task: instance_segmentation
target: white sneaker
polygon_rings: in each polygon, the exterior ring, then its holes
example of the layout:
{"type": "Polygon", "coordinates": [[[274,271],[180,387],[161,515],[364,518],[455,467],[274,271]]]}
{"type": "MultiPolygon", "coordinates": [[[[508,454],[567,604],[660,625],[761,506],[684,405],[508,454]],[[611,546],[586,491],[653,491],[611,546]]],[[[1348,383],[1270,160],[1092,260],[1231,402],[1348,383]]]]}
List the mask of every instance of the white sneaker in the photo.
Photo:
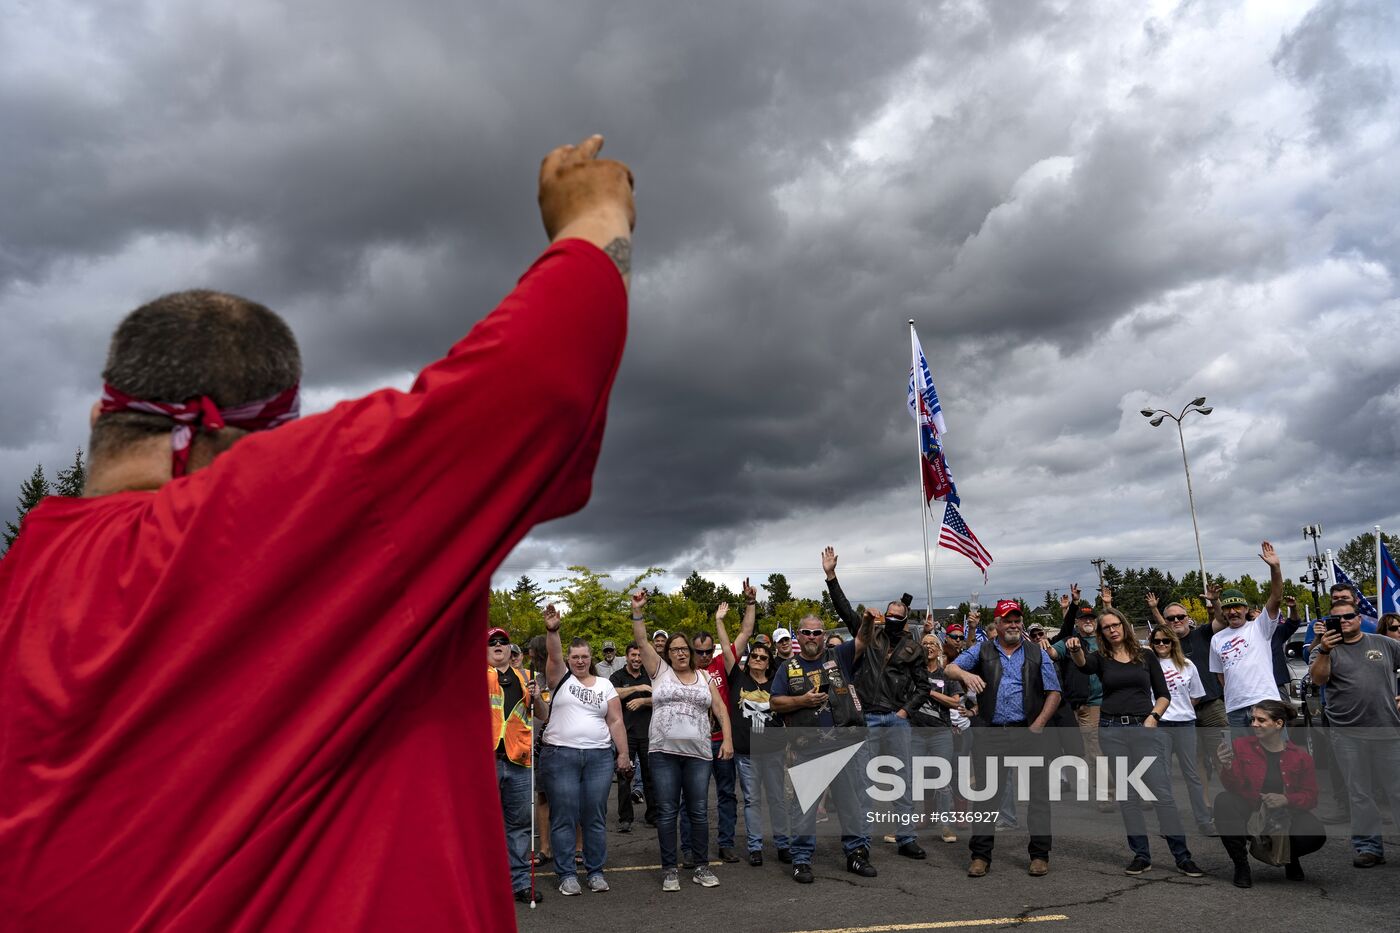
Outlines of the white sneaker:
{"type": "Polygon", "coordinates": [[[707,865],[701,865],[695,869],[692,877],[692,881],[705,887],[714,887],[719,885],[719,880],[707,865]]]}
{"type": "Polygon", "coordinates": [[[559,892],[564,896],[581,895],[582,890],[576,876],[569,876],[562,881],[559,886],[559,892]]]}
{"type": "Polygon", "coordinates": [[[591,892],[596,893],[603,893],[610,890],[608,883],[602,873],[595,873],[588,878],[588,886],[591,892]]]}
{"type": "Polygon", "coordinates": [[[678,892],[680,888],[678,877],[678,870],[673,868],[666,871],[664,875],[662,887],[663,892],[678,892]]]}

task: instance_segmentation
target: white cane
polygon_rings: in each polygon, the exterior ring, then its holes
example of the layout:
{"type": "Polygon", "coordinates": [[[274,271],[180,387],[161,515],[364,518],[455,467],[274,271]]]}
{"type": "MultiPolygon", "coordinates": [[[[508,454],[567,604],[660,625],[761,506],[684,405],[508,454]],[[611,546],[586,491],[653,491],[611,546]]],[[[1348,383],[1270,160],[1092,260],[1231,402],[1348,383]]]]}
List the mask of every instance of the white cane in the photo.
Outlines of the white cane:
{"type": "MultiPolygon", "coordinates": [[[[531,827],[530,832],[530,893],[529,908],[533,911],[536,907],[535,869],[536,865],[536,810],[537,798],[535,784],[535,774],[538,758],[536,751],[533,724],[534,717],[533,710],[535,699],[532,695],[528,705],[531,730],[531,742],[530,793],[529,800],[531,827]]],[[[535,675],[534,684],[537,691],[539,688],[538,675],[535,675]]]]}

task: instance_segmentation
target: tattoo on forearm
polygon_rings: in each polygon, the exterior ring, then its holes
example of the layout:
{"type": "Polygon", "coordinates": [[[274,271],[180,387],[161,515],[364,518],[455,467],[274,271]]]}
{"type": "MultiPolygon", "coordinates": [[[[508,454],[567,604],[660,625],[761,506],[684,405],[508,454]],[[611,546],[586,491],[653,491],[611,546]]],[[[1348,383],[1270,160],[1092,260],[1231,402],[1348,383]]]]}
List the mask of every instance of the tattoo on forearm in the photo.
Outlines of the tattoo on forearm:
{"type": "Polygon", "coordinates": [[[604,247],[604,251],[613,261],[622,275],[627,277],[630,273],[631,257],[631,246],[630,239],[625,237],[617,237],[604,247]]]}

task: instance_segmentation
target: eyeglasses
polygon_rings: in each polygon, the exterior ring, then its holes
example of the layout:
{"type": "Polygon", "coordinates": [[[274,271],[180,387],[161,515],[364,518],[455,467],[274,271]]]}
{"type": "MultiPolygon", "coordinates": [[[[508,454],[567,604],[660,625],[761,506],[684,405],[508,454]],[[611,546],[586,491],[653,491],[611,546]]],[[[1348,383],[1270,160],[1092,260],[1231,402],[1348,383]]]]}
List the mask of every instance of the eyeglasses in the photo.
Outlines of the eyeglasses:
{"type": "Polygon", "coordinates": [[[676,646],[668,649],[668,653],[683,653],[688,654],[690,653],[690,649],[686,647],[682,646],[676,646]]]}
{"type": "Polygon", "coordinates": [[[1038,640],[1044,637],[1044,632],[1030,632],[1029,637],[1034,640],[1038,640]]]}
{"type": "Polygon", "coordinates": [[[750,654],[749,659],[751,663],[755,661],[762,661],[766,662],[769,660],[769,656],[765,654],[750,654]]]}
{"type": "Polygon", "coordinates": [[[1348,621],[1357,617],[1359,613],[1353,612],[1348,613],[1337,613],[1333,614],[1333,617],[1342,621],[1348,621]]]}
{"type": "Polygon", "coordinates": [[[716,649],[712,646],[708,648],[696,648],[694,649],[697,654],[713,654],[716,649]]]}
{"type": "Polygon", "coordinates": [[[1388,632],[1400,632],[1400,625],[1389,625],[1386,630],[1388,632]]]}
{"type": "Polygon", "coordinates": [[[1155,638],[1150,640],[1151,645],[1163,645],[1168,646],[1171,644],[1171,640],[1155,638]]]}
{"type": "Polygon", "coordinates": [[[812,637],[820,637],[825,634],[824,630],[816,629],[799,629],[798,634],[803,636],[812,637]]]}
{"type": "Polygon", "coordinates": [[[496,637],[488,640],[488,647],[502,647],[510,645],[512,643],[507,639],[496,637]]]}
{"type": "Polygon", "coordinates": [[[1185,621],[1190,617],[1186,614],[1175,614],[1171,615],[1165,616],[1165,620],[1169,622],[1176,622],[1185,621]]]}
{"type": "Polygon", "coordinates": [[[1104,623],[1100,626],[1102,630],[1108,631],[1107,630],[1122,629],[1122,622],[1116,622],[1104,623]]]}

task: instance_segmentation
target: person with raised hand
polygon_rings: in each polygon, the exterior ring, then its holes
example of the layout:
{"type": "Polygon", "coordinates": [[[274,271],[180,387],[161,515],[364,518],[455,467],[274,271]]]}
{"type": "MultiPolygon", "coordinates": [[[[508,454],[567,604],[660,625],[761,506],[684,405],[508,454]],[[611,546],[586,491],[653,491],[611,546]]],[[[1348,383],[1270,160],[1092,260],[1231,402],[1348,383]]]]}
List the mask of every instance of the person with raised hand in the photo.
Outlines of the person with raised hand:
{"type": "MultiPolygon", "coordinates": [[[[716,638],[728,678],[728,711],[734,739],[734,757],[743,803],[748,859],[750,866],[761,866],[763,862],[764,797],[772,830],[773,841],[782,862],[790,861],[789,819],[784,789],[781,726],[771,711],[774,654],[767,640],[751,643],[745,661],[740,663],[738,645],[731,646],[724,621],[729,606],[722,602],[716,612],[716,638]]],[[[740,637],[753,630],[747,612],[740,637]]],[[[745,579],[744,594],[756,593],[745,579]]]]}
{"type": "Polygon", "coordinates": [[[597,894],[610,890],[603,872],[607,853],[606,822],[607,799],[615,771],[631,776],[631,765],[620,701],[613,683],[595,673],[588,639],[572,638],[567,660],[563,656],[560,632],[562,621],[553,603],[544,610],[548,656],[546,676],[552,695],[548,722],[543,732],[540,770],[551,806],[550,832],[560,893],[567,896],[581,894],[576,863],[568,854],[572,851],[576,825],[582,828],[585,871],[589,889],[597,894]]]}
{"type": "Polygon", "coordinates": [[[549,152],[538,169],[538,207],[550,243],[491,314],[455,298],[440,309],[444,320],[479,321],[405,391],[383,389],[300,419],[301,353],[286,321],[255,300],[208,290],[174,292],[132,310],[116,328],[92,411],[87,482],[83,497],[51,497],[29,512],[0,582],[0,780],[6,803],[24,802],[24,819],[0,819],[0,915],[38,930],[156,927],[175,918],[188,929],[435,929],[499,931],[514,925],[504,826],[492,783],[491,720],[481,655],[491,575],[515,545],[540,522],[575,512],[587,502],[625,339],[634,211],[630,171],[599,156],[601,135],[549,152]],[[547,379],[521,378],[543,359],[556,363],[547,379]],[[63,703],[53,703],[53,683],[65,683],[63,703]]]}
{"type": "Polygon", "coordinates": [[[1264,540],[1259,556],[1270,569],[1271,578],[1269,594],[1263,610],[1252,620],[1248,619],[1249,605],[1245,595],[1239,590],[1227,589],[1222,594],[1218,603],[1227,627],[1217,630],[1211,638],[1209,671],[1220,678],[1223,687],[1227,722],[1237,735],[1243,735],[1249,731],[1249,707],[1259,701],[1280,699],[1280,691],[1274,677],[1271,640],[1273,631],[1280,620],[1279,611],[1283,596],[1283,579],[1279,558],[1272,544],[1264,540]]]}
{"type": "Polygon", "coordinates": [[[695,866],[691,881],[703,887],[716,887],[720,882],[708,865],[708,787],[712,758],[733,759],[732,730],[727,710],[715,684],[704,671],[696,667],[691,639],[683,632],[671,632],[664,645],[670,663],[666,665],[646,637],[646,590],[639,590],[631,596],[631,615],[634,638],[641,648],[643,666],[652,680],[652,716],[647,744],[657,813],[656,821],[663,877],[662,892],[675,892],[680,890],[676,848],[678,815],[683,791],[691,856],[695,866]],[[712,713],[720,725],[723,738],[718,750],[711,748],[710,719],[712,713]]]}

